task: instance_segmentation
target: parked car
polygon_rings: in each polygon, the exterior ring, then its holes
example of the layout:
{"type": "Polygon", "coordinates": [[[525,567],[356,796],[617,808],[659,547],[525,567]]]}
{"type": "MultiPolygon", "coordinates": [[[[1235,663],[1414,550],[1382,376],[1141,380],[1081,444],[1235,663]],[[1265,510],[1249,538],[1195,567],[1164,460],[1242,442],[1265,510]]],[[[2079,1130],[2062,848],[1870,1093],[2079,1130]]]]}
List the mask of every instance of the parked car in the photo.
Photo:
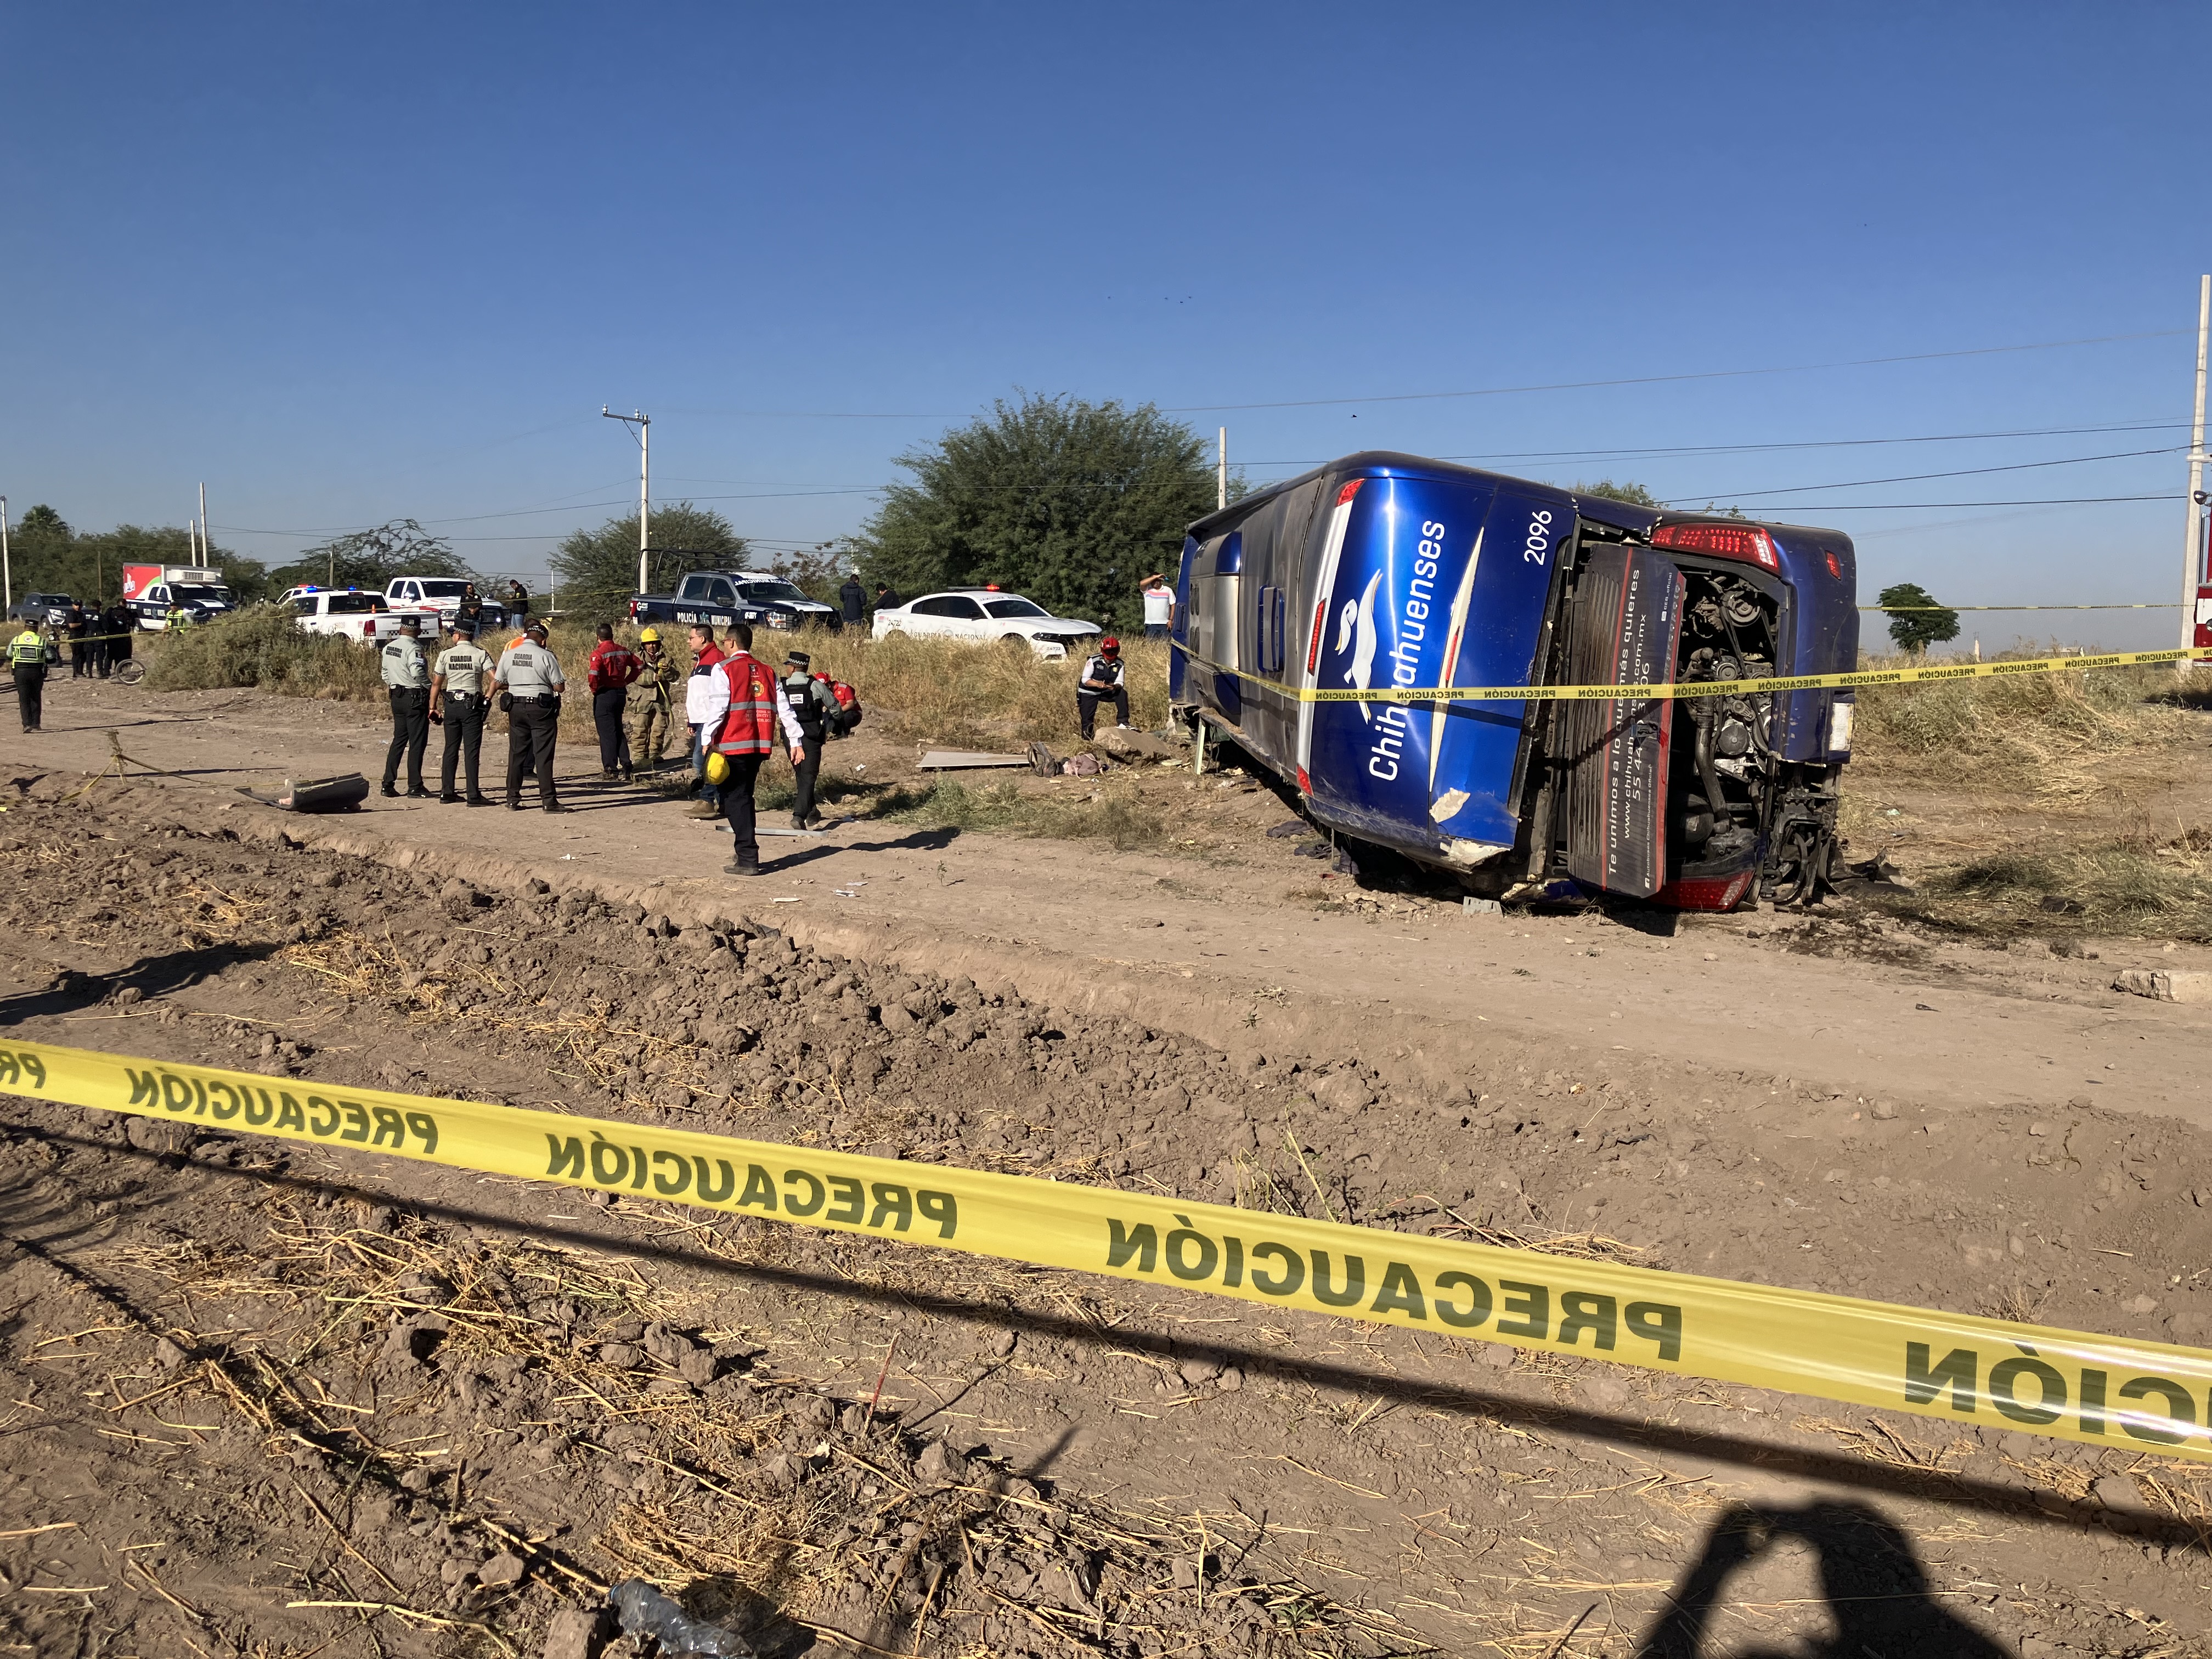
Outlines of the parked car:
{"type": "Polygon", "coordinates": [[[987,586],[931,592],[899,606],[879,609],[874,617],[873,637],[880,639],[896,634],[1025,645],[1042,659],[1058,661],[1103,633],[1097,624],[1084,620],[1056,617],[1030,599],[987,586]]]}
{"type": "Polygon", "coordinates": [[[403,619],[411,615],[426,637],[434,637],[438,624],[438,612],[414,608],[402,612],[392,609],[381,593],[356,588],[337,589],[305,586],[287,590],[278,603],[291,608],[297,626],[306,632],[341,636],[371,642],[380,642],[400,636],[403,619]]]}
{"type": "MultiPolygon", "coordinates": [[[[389,581],[384,597],[393,610],[429,609],[439,614],[441,631],[451,631],[469,584],[467,579],[436,576],[402,576],[389,581]]],[[[485,629],[503,627],[508,616],[505,605],[484,595],[479,587],[478,595],[485,629]]]]}
{"type": "Polygon", "coordinates": [[[1266,489],[1190,526],[1179,572],[1170,690],[1178,713],[1206,722],[1299,789],[1313,821],[1461,876],[1474,892],[1506,898],[1580,887],[1689,909],[1729,910],[1753,895],[1782,902],[1809,902],[1827,879],[1835,850],[1839,775],[1850,756],[1853,694],[1827,689],[1661,700],[1310,701],[1301,691],[1717,682],[1850,672],[1858,649],[1852,540],[1837,531],[1653,510],[1409,455],[1366,452],[1266,489]]]}
{"type": "Polygon", "coordinates": [[[789,580],[771,572],[699,570],[685,574],[673,594],[634,594],[629,603],[629,616],[636,623],[703,623],[719,629],[741,620],[753,627],[787,631],[817,626],[836,633],[842,629],[842,617],[836,609],[812,599],[789,580]]]}
{"type": "Polygon", "coordinates": [[[59,627],[65,623],[68,611],[74,601],[70,595],[33,592],[26,594],[9,607],[6,618],[12,622],[36,623],[40,625],[59,627]]]}

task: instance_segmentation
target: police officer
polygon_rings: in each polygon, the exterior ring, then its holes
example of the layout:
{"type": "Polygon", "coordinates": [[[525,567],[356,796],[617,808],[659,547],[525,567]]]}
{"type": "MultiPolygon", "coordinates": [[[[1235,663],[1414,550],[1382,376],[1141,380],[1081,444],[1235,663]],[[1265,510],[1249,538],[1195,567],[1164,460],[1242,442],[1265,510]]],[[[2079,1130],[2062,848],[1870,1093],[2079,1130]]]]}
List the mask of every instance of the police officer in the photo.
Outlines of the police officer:
{"type": "Polygon", "coordinates": [[[630,760],[633,771],[655,771],[660,767],[672,726],[673,686],[684,676],[673,660],[665,653],[658,629],[648,625],[640,634],[639,655],[642,668],[635,684],[641,696],[630,718],[630,760]]]}
{"type": "Polygon", "coordinates": [[[559,660],[547,647],[548,626],[540,619],[528,621],[523,642],[509,646],[501,654],[495,669],[494,685],[509,714],[509,745],[505,804],[511,811],[521,810],[520,793],[525,770],[535,773],[542,809],[549,812],[566,811],[556,797],[553,768],[562,693],[566,682],[559,660]]]}
{"type": "Polygon", "coordinates": [[[422,781],[422,765],[428,738],[431,697],[430,672],[416,616],[410,613],[400,620],[401,635],[385,644],[380,658],[380,675],[388,694],[393,727],[380,793],[387,798],[396,796],[398,769],[404,754],[407,766],[409,798],[427,798],[429,793],[422,781]]]}
{"type": "Polygon", "coordinates": [[[93,616],[81,601],[72,599],[66,613],[65,630],[70,644],[72,679],[88,677],[93,672],[92,648],[87,637],[94,632],[93,616]]]}
{"type": "Polygon", "coordinates": [[[441,803],[459,804],[464,798],[455,791],[457,763],[465,762],[467,805],[473,807],[495,805],[479,789],[479,759],[481,739],[489,713],[489,689],[495,669],[494,659],[475,643],[477,627],[465,618],[457,623],[455,643],[441,653],[435,661],[431,684],[430,718],[444,724],[441,803]]]}
{"type": "Polygon", "coordinates": [[[100,642],[100,673],[103,679],[132,659],[131,636],[137,626],[137,616],[119,599],[106,608],[100,618],[100,630],[106,636],[100,642]]]}
{"type": "Polygon", "coordinates": [[[802,735],[801,752],[795,760],[796,787],[792,823],[795,830],[819,828],[823,822],[816,805],[815,796],[823,744],[841,710],[830,689],[812,677],[809,653],[793,650],[785,658],[782,691],[802,735]]]}
{"type": "Polygon", "coordinates": [[[179,602],[173,602],[164,614],[165,627],[171,632],[181,632],[190,628],[193,615],[179,602]]]}
{"type": "Polygon", "coordinates": [[[25,734],[42,731],[43,689],[46,676],[46,642],[34,621],[26,617],[21,631],[10,641],[8,654],[25,734]]]}
{"type": "Polygon", "coordinates": [[[1109,635],[1102,640],[1097,653],[1085,659],[1077,698],[1081,738],[1086,741],[1093,739],[1097,711],[1102,700],[1113,702],[1118,725],[1126,730],[1128,721],[1129,704],[1118,639],[1109,635]]]}

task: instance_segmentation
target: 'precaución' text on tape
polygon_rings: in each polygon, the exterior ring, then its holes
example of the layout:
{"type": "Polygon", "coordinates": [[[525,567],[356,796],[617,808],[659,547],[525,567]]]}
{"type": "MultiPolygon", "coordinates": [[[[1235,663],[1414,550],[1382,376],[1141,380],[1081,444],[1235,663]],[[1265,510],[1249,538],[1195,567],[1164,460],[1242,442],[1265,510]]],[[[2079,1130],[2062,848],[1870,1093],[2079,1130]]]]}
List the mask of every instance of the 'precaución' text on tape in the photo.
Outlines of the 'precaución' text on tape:
{"type": "Polygon", "coordinates": [[[945,1166],[921,1164],[480,1103],[442,1100],[19,1042],[0,1046],[0,1091],[42,1099],[660,1200],[1355,1318],[1967,1422],[1984,1421],[2087,1443],[2141,1447],[2212,1462],[2212,1352],[1873,1302],[945,1166]]]}

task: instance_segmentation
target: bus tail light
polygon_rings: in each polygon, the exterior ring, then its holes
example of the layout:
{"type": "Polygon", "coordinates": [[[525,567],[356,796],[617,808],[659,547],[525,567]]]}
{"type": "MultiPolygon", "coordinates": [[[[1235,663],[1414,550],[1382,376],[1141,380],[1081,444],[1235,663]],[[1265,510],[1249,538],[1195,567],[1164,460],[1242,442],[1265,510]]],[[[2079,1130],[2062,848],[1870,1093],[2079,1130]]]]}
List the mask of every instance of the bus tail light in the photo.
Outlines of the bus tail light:
{"type": "Polygon", "coordinates": [[[1651,532],[1652,546],[1753,563],[1770,572],[1779,573],[1779,556],[1771,536],[1762,528],[1729,524],[1696,523],[1662,525],[1651,532]]]}

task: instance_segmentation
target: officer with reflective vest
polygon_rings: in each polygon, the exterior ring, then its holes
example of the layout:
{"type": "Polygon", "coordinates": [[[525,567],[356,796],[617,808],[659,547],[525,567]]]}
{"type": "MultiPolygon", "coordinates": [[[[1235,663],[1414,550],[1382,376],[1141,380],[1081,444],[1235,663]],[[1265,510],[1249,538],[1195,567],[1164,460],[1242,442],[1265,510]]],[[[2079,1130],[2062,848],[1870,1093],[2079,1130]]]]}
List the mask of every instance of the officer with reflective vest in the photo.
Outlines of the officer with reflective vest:
{"type": "Polygon", "coordinates": [[[658,629],[649,626],[640,633],[638,653],[641,667],[635,684],[641,695],[635,702],[630,718],[630,770],[655,771],[660,767],[672,726],[674,684],[683,677],[680,669],[665,651],[658,629]]]}
{"type": "Polygon", "coordinates": [[[46,642],[34,622],[26,619],[22,630],[10,642],[8,654],[25,734],[42,731],[43,689],[46,675],[46,642]]]}
{"type": "Polygon", "coordinates": [[[702,701],[702,741],[708,750],[708,778],[719,788],[723,814],[732,833],[734,856],[726,872],[744,877],[759,874],[759,852],[756,830],[754,791],[761,765],[776,750],[779,727],[795,768],[805,760],[805,735],[774,673],[751,653],[752,629],[742,622],[728,628],[726,636],[737,648],[711,669],[702,701]]]}
{"type": "Polygon", "coordinates": [[[474,807],[495,805],[479,789],[479,760],[481,739],[489,709],[489,690],[495,666],[492,657],[476,644],[477,623],[465,617],[456,622],[454,643],[438,656],[432,672],[430,719],[444,724],[441,803],[459,805],[464,798],[455,791],[457,769],[465,763],[466,805],[474,807]]]}
{"type": "Polygon", "coordinates": [[[173,602],[164,614],[165,627],[170,631],[184,631],[191,626],[193,614],[179,602],[173,602]]]}
{"type": "Polygon", "coordinates": [[[842,720],[842,710],[830,686],[812,676],[809,653],[792,650],[784,659],[783,694],[803,736],[803,757],[796,760],[796,788],[792,827],[803,830],[820,827],[823,822],[816,805],[816,790],[824,742],[842,720]]]}
{"type": "Polygon", "coordinates": [[[528,622],[522,641],[506,647],[496,665],[494,687],[509,716],[509,745],[505,804],[510,811],[522,810],[520,793],[525,770],[535,773],[542,809],[550,813],[567,811],[557,799],[553,768],[562,694],[566,682],[559,660],[547,647],[548,625],[535,617],[528,622]]]}
{"type": "Polygon", "coordinates": [[[634,773],[624,743],[623,715],[629,685],[642,673],[643,665],[636,654],[614,639],[612,625],[602,622],[597,628],[597,641],[587,660],[586,684],[592,694],[593,722],[599,740],[603,779],[630,778],[634,773]]]}

